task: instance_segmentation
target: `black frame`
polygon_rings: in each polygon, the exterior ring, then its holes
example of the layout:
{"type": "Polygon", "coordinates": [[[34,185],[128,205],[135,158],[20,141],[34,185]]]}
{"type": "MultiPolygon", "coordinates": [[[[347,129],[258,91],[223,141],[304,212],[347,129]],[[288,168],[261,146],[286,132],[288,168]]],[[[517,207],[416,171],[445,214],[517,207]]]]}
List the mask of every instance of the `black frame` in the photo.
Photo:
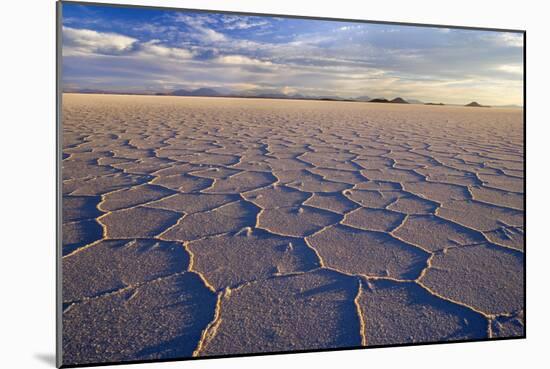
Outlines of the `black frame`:
{"type": "Polygon", "coordinates": [[[477,27],[437,24],[415,23],[339,18],[247,12],[219,10],[140,5],[120,4],[96,2],[57,0],[56,5],[56,303],[56,367],[63,368],[96,367],[100,366],[199,360],[240,357],[247,357],[322,352],[342,351],[392,347],[404,347],[479,342],[499,341],[525,339],[527,330],[527,260],[526,256],[527,250],[527,192],[526,127],[526,111],[527,106],[526,95],[527,90],[526,30],[483,27],[477,27]],[[523,147],[524,181],[523,185],[524,197],[523,223],[524,233],[523,270],[524,312],[524,330],[522,336],[444,341],[347,347],[255,353],[220,355],[201,357],[190,357],[109,362],[83,364],[63,365],[62,360],[62,290],[61,286],[62,276],[62,180],[61,172],[62,154],[62,78],[62,4],[92,5],[123,8],[154,9],[178,11],[190,11],[200,13],[211,13],[252,16],[264,16],[299,19],[333,21],[421,27],[471,30],[516,33],[523,34],[523,147]]]}

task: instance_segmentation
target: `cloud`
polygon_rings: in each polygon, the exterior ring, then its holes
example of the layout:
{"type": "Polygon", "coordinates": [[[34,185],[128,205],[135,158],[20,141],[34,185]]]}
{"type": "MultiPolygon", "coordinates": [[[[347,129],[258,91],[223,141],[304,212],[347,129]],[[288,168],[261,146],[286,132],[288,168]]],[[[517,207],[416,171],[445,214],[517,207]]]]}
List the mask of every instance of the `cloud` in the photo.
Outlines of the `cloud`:
{"type": "Polygon", "coordinates": [[[207,42],[217,42],[225,40],[227,38],[223,34],[216,31],[212,29],[206,28],[201,28],[200,30],[202,39],[207,42]]]}
{"type": "Polygon", "coordinates": [[[268,26],[271,23],[264,19],[258,19],[257,17],[239,16],[228,15],[221,18],[221,22],[224,24],[224,28],[230,30],[241,30],[268,26]]]}
{"type": "Polygon", "coordinates": [[[80,29],[65,27],[63,29],[63,52],[64,56],[87,56],[98,55],[119,56],[150,57],[180,60],[190,59],[194,55],[192,51],[183,48],[169,47],[161,44],[161,40],[153,39],[146,42],[142,42],[132,37],[114,33],[107,33],[84,29],[80,29]]]}
{"type": "Polygon", "coordinates": [[[181,59],[189,59],[193,57],[193,53],[186,49],[171,47],[161,46],[159,40],[153,40],[146,42],[141,45],[141,51],[138,55],[147,56],[158,57],[162,58],[181,59]]]}
{"type": "Polygon", "coordinates": [[[112,33],[103,33],[92,30],[84,29],[78,29],[67,27],[63,27],[63,49],[64,55],[75,55],[98,54],[115,55],[130,51],[138,40],[134,38],[123,35],[112,33]]]}
{"type": "Polygon", "coordinates": [[[348,24],[348,25],[337,28],[337,31],[355,31],[363,28],[364,25],[362,24],[348,24]]]}
{"type": "Polygon", "coordinates": [[[508,46],[515,47],[523,47],[523,36],[522,34],[514,33],[500,33],[498,37],[503,44],[508,46]]]}
{"type": "Polygon", "coordinates": [[[518,64],[515,64],[511,65],[499,65],[496,69],[507,73],[516,74],[523,74],[523,66],[518,64]]]}
{"type": "Polygon", "coordinates": [[[205,25],[213,22],[212,19],[207,16],[192,16],[179,13],[173,18],[177,22],[183,23],[194,31],[194,35],[191,35],[203,42],[210,43],[214,43],[226,40],[226,36],[222,33],[218,32],[211,28],[205,25]]]}
{"type": "Polygon", "coordinates": [[[286,95],[294,94],[298,92],[299,91],[295,88],[290,87],[288,86],[284,86],[281,90],[282,93],[286,95]]]}
{"type": "Polygon", "coordinates": [[[256,59],[241,55],[226,55],[216,58],[216,61],[223,64],[242,65],[270,66],[272,66],[273,62],[256,59]]]}

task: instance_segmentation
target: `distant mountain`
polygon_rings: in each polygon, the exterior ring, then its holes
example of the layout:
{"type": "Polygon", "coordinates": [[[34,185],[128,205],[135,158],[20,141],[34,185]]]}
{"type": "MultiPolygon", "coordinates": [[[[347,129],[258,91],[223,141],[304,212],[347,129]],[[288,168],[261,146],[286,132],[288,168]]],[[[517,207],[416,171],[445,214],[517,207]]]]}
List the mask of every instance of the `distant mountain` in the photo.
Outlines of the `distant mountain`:
{"type": "Polygon", "coordinates": [[[425,103],[421,101],[416,99],[408,99],[407,101],[412,104],[423,104],[425,103]]]}
{"type": "Polygon", "coordinates": [[[191,91],[184,89],[180,89],[167,93],[159,93],[156,95],[184,96],[220,96],[224,95],[222,94],[216,90],[211,88],[198,88],[200,89],[191,90],[191,91]]]}
{"type": "Polygon", "coordinates": [[[390,103],[409,104],[408,103],[408,102],[402,98],[400,97],[396,97],[396,98],[390,101],[390,103]]]}
{"type": "Polygon", "coordinates": [[[183,89],[179,89],[177,90],[170,92],[172,93],[167,93],[168,95],[177,96],[191,96],[191,92],[187,90],[183,89]]]}
{"type": "Polygon", "coordinates": [[[408,104],[408,102],[402,98],[401,97],[397,97],[392,100],[391,101],[384,98],[377,98],[370,100],[370,102],[385,103],[391,103],[404,104],[408,104]]]}
{"type": "Polygon", "coordinates": [[[366,96],[360,96],[356,98],[355,99],[355,100],[360,101],[370,101],[371,99],[370,97],[365,95],[366,96]]]}
{"type": "Polygon", "coordinates": [[[335,101],[342,100],[347,100],[347,99],[337,96],[332,95],[329,95],[325,96],[319,96],[315,97],[315,99],[324,100],[333,100],[331,101],[337,100],[335,101]]]}
{"type": "Polygon", "coordinates": [[[86,94],[107,94],[110,92],[106,91],[97,89],[82,89],[78,90],[74,90],[74,92],[86,94]]]}
{"type": "Polygon", "coordinates": [[[191,91],[192,96],[221,96],[222,94],[216,90],[215,90],[211,88],[201,88],[191,91]]]}
{"type": "Polygon", "coordinates": [[[115,94],[119,92],[116,92],[105,90],[86,88],[79,89],[77,88],[64,88],[63,92],[66,93],[71,93],[92,94],[115,94]]]}
{"type": "Polygon", "coordinates": [[[282,93],[273,92],[271,93],[263,93],[255,94],[247,95],[251,97],[266,98],[289,98],[288,96],[282,93]]]}
{"type": "Polygon", "coordinates": [[[446,104],[441,103],[425,103],[425,105],[435,105],[442,106],[446,104]]]}
{"type": "Polygon", "coordinates": [[[312,100],[335,101],[358,101],[356,100],[332,95],[324,96],[304,95],[296,93],[290,95],[278,92],[268,92],[253,91],[249,91],[240,94],[236,93],[229,95],[233,97],[256,98],[286,99],[312,100]]]}
{"type": "Polygon", "coordinates": [[[467,107],[490,107],[488,106],[482,105],[475,101],[465,105],[467,107]]]}

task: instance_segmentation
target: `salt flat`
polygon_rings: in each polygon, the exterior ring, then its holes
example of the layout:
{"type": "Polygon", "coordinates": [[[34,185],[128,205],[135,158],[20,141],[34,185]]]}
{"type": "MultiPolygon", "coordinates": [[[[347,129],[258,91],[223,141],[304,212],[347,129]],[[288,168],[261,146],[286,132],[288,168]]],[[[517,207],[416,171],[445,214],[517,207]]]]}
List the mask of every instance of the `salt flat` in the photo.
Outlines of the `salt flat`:
{"type": "Polygon", "coordinates": [[[409,343],[520,336],[524,333],[524,222],[523,111],[508,109],[293,100],[65,94],[63,98],[63,364],[119,361],[409,343]]]}

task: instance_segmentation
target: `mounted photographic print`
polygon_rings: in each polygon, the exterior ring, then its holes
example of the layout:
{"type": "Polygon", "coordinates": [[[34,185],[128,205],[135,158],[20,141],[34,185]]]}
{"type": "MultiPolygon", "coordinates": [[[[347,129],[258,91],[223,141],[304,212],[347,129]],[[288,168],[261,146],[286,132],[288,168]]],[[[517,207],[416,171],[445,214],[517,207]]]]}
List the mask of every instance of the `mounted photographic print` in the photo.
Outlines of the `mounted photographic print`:
{"type": "Polygon", "coordinates": [[[58,9],[58,366],[77,366],[500,339],[525,337],[525,196],[524,31],[133,6],[62,1],[58,9]]]}

